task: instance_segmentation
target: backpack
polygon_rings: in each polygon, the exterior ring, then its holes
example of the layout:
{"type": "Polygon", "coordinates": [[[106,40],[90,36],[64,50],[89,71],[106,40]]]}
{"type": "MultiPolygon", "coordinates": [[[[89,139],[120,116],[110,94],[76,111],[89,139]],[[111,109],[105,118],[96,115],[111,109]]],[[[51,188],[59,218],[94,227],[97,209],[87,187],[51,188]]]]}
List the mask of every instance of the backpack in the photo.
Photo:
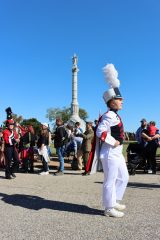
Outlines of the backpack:
{"type": "Polygon", "coordinates": [[[71,166],[72,170],[78,170],[78,161],[76,157],[74,155],[73,161],[72,159],[71,166]]]}
{"type": "Polygon", "coordinates": [[[66,145],[70,140],[69,134],[65,128],[64,129],[64,133],[63,140],[63,144],[66,145]]]}

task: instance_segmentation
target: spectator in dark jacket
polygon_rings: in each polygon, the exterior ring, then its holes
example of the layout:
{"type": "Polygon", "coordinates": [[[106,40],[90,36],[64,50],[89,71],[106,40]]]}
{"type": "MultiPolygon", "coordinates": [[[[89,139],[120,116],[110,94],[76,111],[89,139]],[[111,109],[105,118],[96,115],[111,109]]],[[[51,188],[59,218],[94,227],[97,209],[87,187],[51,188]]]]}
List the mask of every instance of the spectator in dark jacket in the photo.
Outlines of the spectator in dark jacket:
{"type": "Polygon", "coordinates": [[[64,169],[64,159],[63,155],[65,148],[65,140],[67,133],[64,127],[63,122],[61,118],[57,118],[56,121],[56,126],[57,126],[55,131],[54,134],[54,147],[56,148],[56,152],[58,156],[59,163],[60,163],[58,171],[55,173],[53,174],[56,176],[63,175],[64,169]]]}

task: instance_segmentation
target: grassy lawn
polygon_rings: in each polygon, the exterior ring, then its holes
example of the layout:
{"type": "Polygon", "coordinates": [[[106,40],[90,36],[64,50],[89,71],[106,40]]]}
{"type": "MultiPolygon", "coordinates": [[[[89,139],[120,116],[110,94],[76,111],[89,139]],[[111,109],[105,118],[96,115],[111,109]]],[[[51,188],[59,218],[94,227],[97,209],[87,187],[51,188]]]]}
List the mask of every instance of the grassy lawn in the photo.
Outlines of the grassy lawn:
{"type": "Polygon", "coordinates": [[[123,147],[123,154],[126,159],[127,155],[126,150],[129,144],[129,142],[124,142],[123,147]]]}

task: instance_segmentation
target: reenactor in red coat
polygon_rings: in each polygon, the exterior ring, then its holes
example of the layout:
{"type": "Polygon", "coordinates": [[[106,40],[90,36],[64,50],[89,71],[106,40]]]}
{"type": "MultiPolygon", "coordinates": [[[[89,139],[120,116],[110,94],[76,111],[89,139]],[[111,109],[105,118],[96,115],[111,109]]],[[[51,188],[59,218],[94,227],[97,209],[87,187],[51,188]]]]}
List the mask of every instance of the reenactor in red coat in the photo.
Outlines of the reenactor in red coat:
{"type": "Polygon", "coordinates": [[[16,146],[19,141],[18,135],[14,129],[15,122],[14,121],[11,117],[12,117],[11,114],[12,113],[10,108],[8,108],[7,110],[6,108],[7,116],[6,124],[6,128],[3,132],[4,145],[5,165],[5,175],[6,179],[11,179],[16,177],[15,173],[17,170],[19,165],[19,161],[18,152],[16,146]]]}

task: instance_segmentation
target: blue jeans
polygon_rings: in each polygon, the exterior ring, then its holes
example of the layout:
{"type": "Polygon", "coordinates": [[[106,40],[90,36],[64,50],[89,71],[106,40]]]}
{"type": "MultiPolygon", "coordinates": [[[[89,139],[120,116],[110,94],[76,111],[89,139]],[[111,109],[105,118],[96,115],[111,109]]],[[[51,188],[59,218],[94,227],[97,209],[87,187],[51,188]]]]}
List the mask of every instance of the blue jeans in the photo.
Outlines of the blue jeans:
{"type": "Polygon", "coordinates": [[[59,163],[60,161],[59,171],[62,171],[63,173],[64,169],[64,160],[63,155],[65,148],[65,146],[61,146],[61,147],[56,148],[56,154],[57,152],[59,163]]]}
{"type": "Polygon", "coordinates": [[[53,155],[52,154],[51,151],[50,146],[47,146],[48,153],[49,157],[53,155]]]}

